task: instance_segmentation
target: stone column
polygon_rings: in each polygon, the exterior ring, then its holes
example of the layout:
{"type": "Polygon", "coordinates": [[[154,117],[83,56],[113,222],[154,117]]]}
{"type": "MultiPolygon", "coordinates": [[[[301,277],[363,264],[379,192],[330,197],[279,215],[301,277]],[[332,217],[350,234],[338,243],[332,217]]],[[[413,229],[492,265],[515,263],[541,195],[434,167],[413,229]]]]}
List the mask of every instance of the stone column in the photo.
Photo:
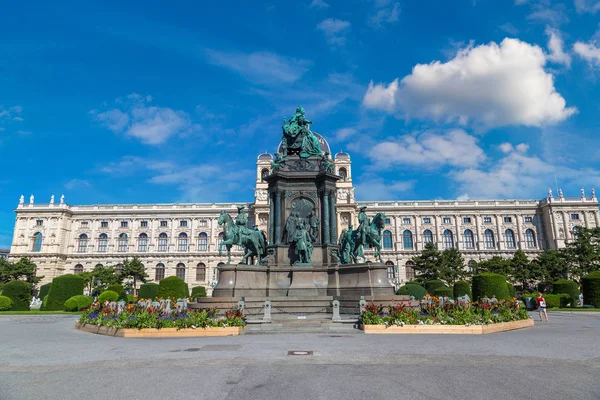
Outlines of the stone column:
{"type": "Polygon", "coordinates": [[[330,221],[330,239],[329,243],[335,244],[337,240],[337,216],[335,204],[335,192],[332,190],[331,192],[329,205],[330,221]]]}
{"type": "Polygon", "coordinates": [[[330,220],[329,211],[329,196],[327,190],[323,190],[322,194],[323,216],[323,227],[322,244],[330,244],[330,229],[329,218],[330,220]]]}
{"type": "Polygon", "coordinates": [[[275,207],[274,205],[275,216],[274,221],[275,219],[275,244],[281,244],[281,193],[280,191],[276,191],[275,196],[275,207]]]}
{"type": "Polygon", "coordinates": [[[269,193],[269,228],[268,233],[269,231],[269,235],[268,239],[271,244],[275,244],[275,225],[274,221],[275,215],[275,209],[274,211],[275,204],[274,197],[273,193],[269,193]]]}

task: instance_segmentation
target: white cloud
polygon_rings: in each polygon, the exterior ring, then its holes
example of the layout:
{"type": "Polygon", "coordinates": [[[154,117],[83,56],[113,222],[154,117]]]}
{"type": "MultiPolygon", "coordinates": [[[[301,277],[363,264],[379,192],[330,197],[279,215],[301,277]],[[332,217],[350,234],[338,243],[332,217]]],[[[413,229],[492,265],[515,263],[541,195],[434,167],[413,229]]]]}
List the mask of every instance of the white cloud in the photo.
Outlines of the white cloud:
{"type": "Polygon", "coordinates": [[[569,20],[565,6],[561,3],[555,4],[551,4],[546,1],[541,1],[538,3],[532,4],[531,9],[532,11],[527,18],[527,19],[556,27],[562,24],[569,22],[569,20]]]}
{"type": "Polygon", "coordinates": [[[321,9],[324,8],[328,8],[330,5],[324,1],[322,0],[312,0],[311,5],[310,3],[309,8],[317,8],[321,9]]]}
{"type": "Polygon", "coordinates": [[[390,0],[375,0],[375,10],[374,14],[370,15],[368,21],[370,25],[380,28],[385,24],[388,23],[398,22],[400,12],[401,11],[399,2],[393,2],[390,0]]]}
{"type": "Polygon", "coordinates": [[[310,67],[312,63],[310,61],[285,57],[269,52],[264,51],[251,53],[231,52],[223,52],[207,49],[206,53],[209,59],[213,64],[225,67],[238,73],[251,82],[262,84],[286,84],[291,83],[299,79],[310,67]]]}
{"type": "Polygon", "coordinates": [[[476,138],[459,129],[455,129],[441,135],[433,132],[426,132],[419,135],[406,135],[394,140],[389,140],[378,143],[368,150],[368,157],[377,165],[384,168],[396,165],[409,165],[429,169],[434,169],[445,165],[470,167],[476,166],[486,158],[482,149],[478,146],[476,138]]]}
{"type": "Polygon", "coordinates": [[[516,150],[523,153],[527,152],[529,148],[529,145],[524,143],[521,143],[516,146],[516,150]]]}
{"type": "Polygon", "coordinates": [[[21,115],[23,108],[22,106],[14,106],[7,108],[3,108],[0,104],[0,122],[5,121],[11,120],[16,122],[20,122],[24,121],[24,120],[21,115]]]}
{"type": "Polygon", "coordinates": [[[600,11],[600,1],[596,0],[575,0],[575,5],[577,12],[582,13],[589,13],[594,14],[599,11],[600,11]]]}
{"type": "Polygon", "coordinates": [[[356,128],[348,127],[346,128],[342,128],[336,131],[335,138],[336,141],[344,141],[349,138],[356,135],[358,132],[356,128]]]}
{"type": "Polygon", "coordinates": [[[384,180],[383,178],[375,177],[371,175],[365,175],[356,179],[355,186],[355,197],[363,201],[368,200],[377,200],[381,201],[397,199],[399,195],[412,191],[417,181],[414,180],[404,181],[384,180]]]}
{"type": "Polygon", "coordinates": [[[75,178],[77,179],[72,179],[65,183],[64,186],[67,190],[71,190],[77,188],[84,188],[92,186],[88,180],[80,179],[75,178]]]}
{"type": "Polygon", "coordinates": [[[317,29],[321,30],[324,34],[329,44],[334,45],[338,45],[340,46],[346,44],[346,35],[351,25],[350,22],[333,18],[329,18],[324,20],[317,25],[317,29]]]}
{"type": "Polygon", "coordinates": [[[129,123],[129,115],[117,109],[113,109],[108,111],[96,114],[95,116],[97,120],[104,124],[107,128],[115,133],[119,133],[125,129],[129,123]]]}
{"type": "Polygon", "coordinates": [[[577,111],[575,107],[566,107],[566,101],[554,88],[553,76],[545,71],[546,56],[541,48],[518,40],[506,38],[500,44],[492,43],[475,47],[469,46],[459,51],[454,59],[444,63],[439,61],[416,65],[411,74],[403,78],[400,82],[396,79],[388,85],[371,83],[363,99],[363,105],[368,108],[404,113],[407,118],[412,116],[465,124],[471,122],[486,128],[511,125],[541,126],[561,122],[577,111]]]}
{"type": "Polygon", "coordinates": [[[504,153],[510,153],[514,149],[511,143],[506,142],[504,143],[503,143],[499,146],[500,150],[504,153]]]}
{"type": "Polygon", "coordinates": [[[600,67],[600,47],[593,42],[585,43],[579,41],[574,44],[573,48],[574,52],[578,54],[582,58],[588,62],[593,66],[600,67]]]}
{"type": "Polygon", "coordinates": [[[563,48],[564,44],[559,31],[551,28],[547,28],[545,32],[547,36],[549,36],[548,44],[548,48],[551,52],[547,55],[547,59],[553,62],[565,65],[569,69],[571,62],[571,56],[567,53],[564,52],[563,48]]]}
{"type": "Polygon", "coordinates": [[[499,27],[501,30],[513,36],[515,36],[519,33],[519,29],[515,27],[512,23],[508,22],[501,25],[499,27]]]}

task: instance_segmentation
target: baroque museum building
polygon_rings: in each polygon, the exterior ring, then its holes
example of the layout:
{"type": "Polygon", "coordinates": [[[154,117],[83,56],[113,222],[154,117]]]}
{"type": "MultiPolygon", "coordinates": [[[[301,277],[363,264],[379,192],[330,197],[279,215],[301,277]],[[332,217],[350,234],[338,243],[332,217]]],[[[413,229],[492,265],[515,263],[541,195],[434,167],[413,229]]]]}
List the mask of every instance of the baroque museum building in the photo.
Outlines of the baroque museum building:
{"type": "MultiPolygon", "coordinates": [[[[169,276],[180,276],[192,287],[200,285],[207,287],[209,294],[217,281],[218,267],[227,261],[225,247],[219,255],[219,244],[223,232],[217,221],[222,209],[235,216],[239,205],[247,206],[249,218],[248,226],[269,232],[269,205],[268,184],[263,180],[271,171],[272,154],[262,154],[257,158],[255,197],[252,203],[69,205],[62,198],[55,203],[53,196],[49,203],[35,203],[32,195],[27,204],[22,196],[16,211],[16,219],[9,259],[16,260],[24,256],[31,257],[38,267],[38,274],[44,276],[43,283],[49,282],[58,275],[92,270],[97,264],[120,266],[125,258],[136,256],[142,260],[151,279],[156,281],[169,276]]],[[[415,277],[410,260],[429,242],[435,243],[440,250],[451,247],[459,248],[467,263],[496,256],[509,257],[519,248],[532,258],[543,250],[564,247],[578,227],[600,227],[599,203],[594,192],[587,196],[583,189],[577,197],[564,197],[561,190],[554,197],[551,191],[542,200],[493,200],[359,201],[355,200],[350,155],[342,152],[335,155],[333,161],[336,174],[341,177],[336,184],[335,203],[338,233],[352,224],[356,229],[359,208],[366,205],[369,218],[381,211],[386,213],[386,225],[383,235],[382,257],[388,266],[389,283],[397,286],[415,277]]],[[[242,259],[241,247],[233,246],[234,263],[242,259]]],[[[317,133],[322,149],[329,152],[329,144],[317,133]]],[[[372,250],[366,250],[367,259],[372,259],[372,250]]]]}

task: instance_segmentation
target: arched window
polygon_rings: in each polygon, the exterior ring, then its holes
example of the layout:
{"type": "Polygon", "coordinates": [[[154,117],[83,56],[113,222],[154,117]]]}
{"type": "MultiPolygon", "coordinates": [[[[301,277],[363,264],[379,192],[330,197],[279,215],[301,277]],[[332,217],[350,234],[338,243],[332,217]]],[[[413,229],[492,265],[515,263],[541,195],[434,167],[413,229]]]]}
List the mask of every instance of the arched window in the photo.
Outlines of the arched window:
{"type": "Polygon", "coordinates": [[[214,280],[217,281],[219,277],[219,268],[224,266],[225,264],[222,262],[221,262],[217,264],[217,268],[215,268],[214,273],[214,280]]]}
{"type": "Polygon", "coordinates": [[[495,243],[493,230],[487,229],[484,233],[484,246],[485,248],[490,249],[495,248],[495,243]]]}
{"type": "Polygon", "coordinates": [[[121,263],[120,263],[115,266],[115,273],[119,275],[121,274],[123,266],[121,263]]]}
{"type": "Polygon", "coordinates": [[[197,265],[196,274],[196,281],[205,281],[206,279],[206,266],[204,263],[200,263],[197,265]]]}
{"type": "Polygon", "coordinates": [[[165,233],[161,233],[159,236],[159,240],[158,251],[160,251],[164,252],[168,251],[168,235],[165,233]]]}
{"type": "Polygon", "coordinates": [[[41,232],[38,232],[34,234],[33,238],[33,242],[32,251],[36,252],[40,252],[42,248],[42,246],[43,236],[41,232]]]}
{"type": "Polygon", "coordinates": [[[74,268],[74,274],[79,274],[85,271],[83,265],[79,264],[76,264],[74,268]]]}
{"type": "Polygon", "coordinates": [[[385,264],[387,267],[387,278],[392,281],[395,281],[395,270],[394,263],[391,261],[386,261],[385,264]]]}
{"type": "Polygon", "coordinates": [[[78,251],[79,253],[83,253],[87,252],[88,244],[89,240],[87,235],[86,234],[82,234],[79,236],[78,243],[78,251]]]}
{"type": "Polygon", "coordinates": [[[265,168],[261,172],[261,181],[264,182],[265,180],[269,175],[269,170],[265,168]]]}
{"type": "Polygon", "coordinates": [[[184,280],[185,280],[185,264],[181,263],[178,263],[176,267],[176,276],[184,280]]]}
{"type": "Polygon", "coordinates": [[[127,234],[123,233],[119,235],[118,242],[118,251],[121,252],[127,252],[128,250],[128,239],[127,234]]]}
{"type": "Polygon", "coordinates": [[[411,261],[407,261],[405,265],[405,271],[406,279],[409,280],[409,281],[414,279],[415,277],[415,272],[413,268],[414,263],[411,261]]]}
{"type": "Polygon", "coordinates": [[[443,232],[442,239],[444,249],[446,249],[454,247],[454,245],[453,232],[447,229],[443,232]]]}
{"type": "Polygon", "coordinates": [[[147,252],[148,250],[148,237],[146,233],[142,233],[139,235],[138,244],[138,251],[141,252],[147,252]]]}
{"type": "Polygon", "coordinates": [[[205,232],[201,232],[203,233],[200,233],[198,241],[198,247],[199,251],[207,251],[208,249],[208,236],[205,232]]]}
{"type": "Polygon", "coordinates": [[[525,234],[526,244],[528,248],[536,248],[536,239],[534,231],[531,229],[527,229],[525,232],[525,234]]]}
{"type": "Polygon", "coordinates": [[[179,234],[178,239],[178,251],[187,252],[188,250],[188,238],[187,234],[182,232],[182,233],[179,234]]]}
{"type": "Polygon", "coordinates": [[[99,240],[98,251],[101,252],[107,252],[108,244],[108,238],[107,234],[103,233],[99,235],[99,240]]]}
{"type": "Polygon", "coordinates": [[[413,248],[413,239],[412,232],[409,230],[405,230],[402,235],[403,241],[403,248],[406,250],[410,249],[411,251],[413,248]]]}
{"type": "Polygon", "coordinates": [[[342,167],[343,168],[339,168],[338,175],[343,179],[341,180],[345,182],[347,179],[347,171],[346,169],[342,167]]]}
{"type": "Polygon", "coordinates": [[[510,229],[506,229],[508,230],[505,230],[504,236],[506,248],[512,249],[516,248],[515,236],[513,231],[510,229]]]}
{"type": "Polygon", "coordinates": [[[160,263],[156,265],[155,274],[155,281],[158,282],[163,279],[164,279],[165,275],[165,268],[164,264],[160,263]]]}
{"type": "Polygon", "coordinates": [[[222,231],[220,234],[219,232],[217,243],[217,248],[220,248],[222,243],[224,239],[224,234],[222,231]]]}
{"type": "Polygon", "coordinates": [[[465,249],[470,249],[474,248],[474,238],[473,233],[470,229],[466,229],[463,234],[463,245],[465,249]]]}
{"type": "Polygon", "coordinates": [[[100,264],[96,264],[94,268],[103,268],[103,265],[99,263],[100,264]]]}
{"type": "Polygon", "coordinates": [[[383,233],[383,248],[386,249],[392,249],[393,247],[392,235],[390,231],[389,230],[385,230],[383,233]]]}
{"type": "Polygon", "coordinates": [[[423,233],[423,242],[424,244],[429,243],[433,243],[433,235],[431,231],[431,230],[426,229],[423,233]]]}

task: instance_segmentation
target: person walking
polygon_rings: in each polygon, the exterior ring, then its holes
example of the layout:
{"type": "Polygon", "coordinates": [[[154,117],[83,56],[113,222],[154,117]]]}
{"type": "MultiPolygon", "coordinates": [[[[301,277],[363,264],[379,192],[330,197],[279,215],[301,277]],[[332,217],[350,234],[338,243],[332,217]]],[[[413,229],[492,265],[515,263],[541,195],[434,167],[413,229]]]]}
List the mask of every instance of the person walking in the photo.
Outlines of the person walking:
{"type": "Polygon", "coordinates": [[[540,292],[537,298],[537,304],[540,320],[541,321],[543,321],[542,316],[542,315],[546,317],[545,318],[546,322],[548,322],[547,307],[546,302],[541,292],[540,292]]]}

